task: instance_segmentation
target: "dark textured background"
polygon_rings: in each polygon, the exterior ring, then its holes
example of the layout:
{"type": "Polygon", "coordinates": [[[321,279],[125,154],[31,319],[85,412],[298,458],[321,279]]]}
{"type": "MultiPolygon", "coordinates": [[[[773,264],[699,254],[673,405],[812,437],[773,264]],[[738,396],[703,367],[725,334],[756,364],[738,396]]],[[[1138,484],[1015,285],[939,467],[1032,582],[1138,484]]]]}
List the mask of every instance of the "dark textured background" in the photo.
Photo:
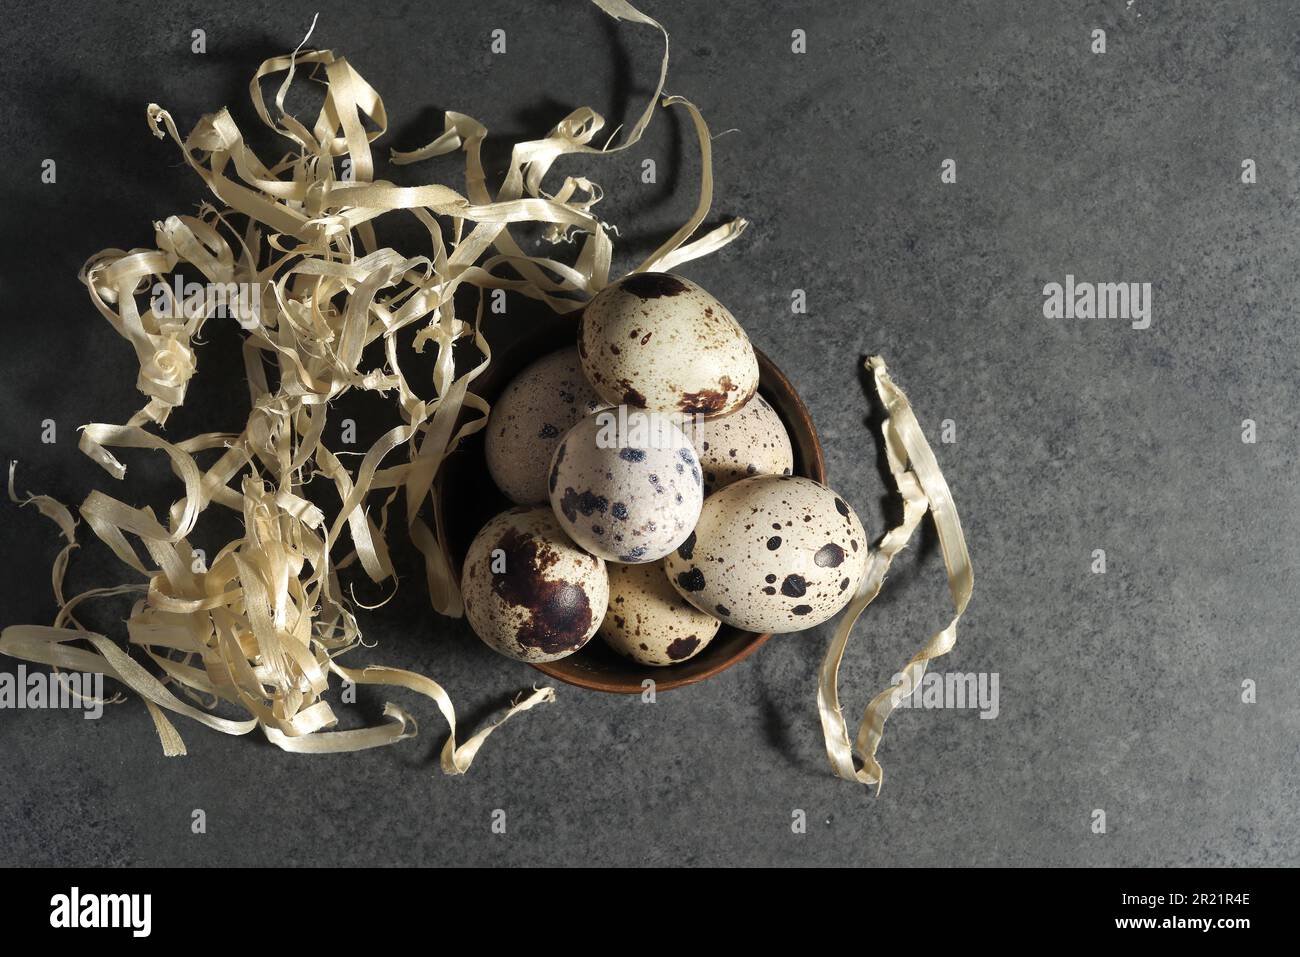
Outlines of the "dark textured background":
{"type": "MultiPolygon", "coordinates": [[[[70,712],[0,712],[0,862],[124,864],[1300,864],[1300,709],[1297,705],[1297,366],[1295,197],[1300,189],[1300,13],[1289,0],[1247,4],[924,2],[724,5],[644,2],[674,35],[668,92],[691,96],[718,132],[715,213],[753,220],[739,243],[683,270],[725,301],[801,389],[825,441],[831,480],[878,535],[891,511],[864,419],[873,407],[857,373],[861,354],[883,352],[932,435],[951,417],[959,440],[936,448],[961,510],[976,569],[976,595],[946,669],[1000,673],[1001,716],[988,722],[971,711],[900,711],[880,751],[887,783],[879,800],[829,774],[815,711],[815,676],[830,628],[779,639],[721,677],[649,703],[568,689],[491,740],[466,778],[444,778],[435,765],[445,728],[433,708],[398,694],[423,720],[417,741],[363,754],[312,758],[283,754],[256,736],[233,740],[177,717],[190,756],[164,760],[144,708],[135,699],[90,722],[70,712]],[[1121,321],[1044,320],[1041,287],[1070,273],[1087,280],[1153,282],[1154,321],[1142,332],[1121,321]],[[808,316],[789,315],[790,290],[808,290],[808,316]],[[940,162],[958,160],[958,184],[940,185],[940,162]],[[1089,573],[1092,549],[1107,549],[1108,574],[1089,573]],[[808,31],[807,55],[790,53],[791,29],[808,31]],[[1258,162],[1258,184],[1239,183],[1244,157],[1258,162]],[[1259,683],[1258,705],[1239,702],[1245,678],[1259,683]],[[1089,52],[1091,30],[1107,30],[1107,54],[1089,52]],[[190,834],[192,809],[206,810],[208,834],[190,834]],[[1242,419],[1258,421],[1258,443],[1240,441],[1242,419]],[[1108,834],[1088,830],[1095,808],[1107,811],[1108,834]],[[794,808],[808,812],[808,834],[791,833],[794,808]],[[508,834],[490,833],[495,808],[507,811],[508,834]]],[[[163,103],[183,128],[225,103],[248,125],[247,78],[263,58],[293,49],[317,4],[11,5],[0,40],[3,331],[0,453],[20,459],[19,486],[77,502],[94,486],[140,501],[167,501],[178,489],[158,462],[137,455],[122,490],[75,451],[76,425],[124,421],[138,405],[131,352],[90,306],[75,272],[96,249],[150,244],[152,222],[204,199],[201,183],[145,126],[144,105],[163,103]],[[58,421],[58,444],[37,441],[42,418],[58,421]],[[39,183],[43,158],[58,160],[57,185],[39,183]],[[207,55],[189,53],[193,28],[207,30],[207,55]]],[[[413,149],[441,130],[440,109],[468,112],[508,143],[542,135],[571,108],[588,103],[615,124],[636,119],[658,66],[659,36],[576,1],[322,5],[314,43],[344,53],[386,99],[392,131],[379,145],[413,149]],[[507,29],[508,54],[489,55],[489,32],[507,29]]],[[[411,576],[394,604],[365,619],[378,659],[435,674],[473,724],[539,676],[489,653],[461,626],[434,617],[411,576]]],[[[640,147],[604,162],[561,159],[554,173],[589,172],[609,193],[601,212],[648,250],[691,212],[698,175],[686,116],[661,110],[640,147]],[[641,158],[657,158],[661,182],[641,185],[641,158]]],[[[949,613],[937,548],[909,550],[862,627],[842,673],[845,704],[854,715],[949,613]]],[[[49,621],[53,529],[33,510],[2,506],[3,623],[49,621]]],[[[224,426],[245,393],[231,349],[214,334],[173,435],[224,426]]],[[[105,584],[123,573],[101,546],[76,556],[70,586],[105,584]]],[[[400,183],[457,173],[450,159],[391,173],[400,183]]],[[[346,721],[377,714],[382,698],[364,694],[346,721]]]]}

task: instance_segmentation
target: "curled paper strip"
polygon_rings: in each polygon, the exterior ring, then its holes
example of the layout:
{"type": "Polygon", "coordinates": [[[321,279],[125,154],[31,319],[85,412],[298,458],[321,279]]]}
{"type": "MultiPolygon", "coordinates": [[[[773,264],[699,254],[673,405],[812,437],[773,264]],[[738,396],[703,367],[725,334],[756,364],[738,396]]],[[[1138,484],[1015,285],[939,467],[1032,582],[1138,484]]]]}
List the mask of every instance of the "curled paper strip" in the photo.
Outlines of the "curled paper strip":
{"type": "Polygon", "coordinates": [[[738,219],[689,242],[708,214],[712,194],[711,137],[698,109],[680,97],[661,98],[668,66],[668,33],[624,0],[593,0],[608,15],[658,29],[665,45],[655,92],[619,146],[591,146],[605,119],[589,108],[574,110],[540,140],[517,144],[500,188],[492,195],[479,154],[488,130],[467,115],[447,111],[444,131],[420,150],[391,153],[391,162],[405,165],[456,151],[465,153],[465,194],[440,183],[406,188],[377,178],[372,146],[389,125],[382,98],[347,61],[327,50],[302,50],[263,62],[248,87],[259,120],[289,141],[289,154],[268,165],[253,152],[227,109],[201,118],[185,137],[165,108],[149,104],[148,126],[159,139],[170,138],[217,201],[155,224],[155,249],[104,250],[85,263],[80,277],[98,311],[135,350],[145,405],[123,425],[93,423],[82,428],[79,448],[117,481],[127,473],[114,448],[163,452],[185,491],[163,517],[95,490],[79,508],[88,526],[142,581],[65,596],[62,585],[77,526],[70,510],[45,495],[27,498],[58,525],[67,542],[52,571],[59,611],[51,626],[15,625],[0,632],[0,652],[58,668],[103,672],[143,697],[167,755],[184,754],[184,744],[166,714],[179,714],[228,735],[260,730],[280,749],[303,753],[350,751],[395,743],[416,734],[415,719],[391,703],[378,726],[342,731],[326,699],[331,678],[409,690],[434,701],[450,728],[440,764],[448,774],[465,773],[486,738],[507,719],[555,698],[549,687],[519,697],[500,719],[458,745],[455,710],[444,688],[427,676],[388,667],[345,667],[338,659],[362,644],[361,631],[338,574],[355,563],[375,583],[396,579],[385,541],[391,505],[401,499],[407,535],[423,555],[430,601],[442,614],[461,615],[462,605],[441,527],[424,519],[445,456],[485,424],[489,405],[471,389],[492,358],[479,327],[486,289],[506,289],[544,302],[559,313],[572,313],[609,282],[613,250],[609,226],[593,212],[602,190],[587,176],[569,176],[553,194],[544,189],[545,174],[560,155],[609,156],[637,144],[659,104],[687,109],[699,139],[703,167],[700,202],[689,220],[636,269],[665,269],[713,251],[737,237],[746,224],[738,219]],[[202,374],[198,341],[212,309],[191,309],[171,288],[183,265],[227,296],[220,335],[241,334],[250,410],[239,430],[169,441],[159,433],[202,374]],[[399,420],[349,468],[323,440],[333,401],[358,389],[386,399],[399,420]],[[134,595],[125,644],[83,628],[73,611],[86,600],[134,595]],[[189,543],[205,511],[214,505],[239,514],[244,532],[208,558],[189,543]],[[427,232],[428,248],[411,257],[377,243],[374,220],[395,214],[413,218],[427,232]],[[415,350],[437,349],[429,398],[407,380],[397,333],[416,325],[415,350]],[[584,236],[573,262],[525,253],[510,232],[515,224],[537,224],[552,245],[584,236]],[[310,126],[284,111],[287,91],[304,73],[321,86],[322,106],[310,126]],[[478,313],[472,323],[456,316],[453,295],[462,284],[479,289],[478,313]],[[482,360],[457,374],[455,355],[468,343],[482,360]],[[261,81],[282,74],[271,108],[263,96],[261,81]]]}
{"type": "Polygon", "coordinates": [[[866,362],[887,415],[881,431],[889,467],[904,505],[902,522],[888,532],[871,555],[864,578],[840,620],[819,672],[818,707],[830,763],[838,777],[881,788],[884,772],[875,758],[886,720],[901,700],[915,691],[930,661],[950,651],[956,642],[956,626],[969,601],[973,587],[973,572],[955,503],[933,453],[904,393],[892,381],[882,358],[874,355],[866,362]],[[838,695],[838,671],[855,623],[880,590],[893,558],[904,548],[927,512],[932,516],[939,538],[955,613],[948,624],[932,636],[904,668],[901,681],[878,694],[868,705],[855,740],[851,742],[838,695]],[[855,765],[854,754],[863,762],[860,768],[855,765]]]}

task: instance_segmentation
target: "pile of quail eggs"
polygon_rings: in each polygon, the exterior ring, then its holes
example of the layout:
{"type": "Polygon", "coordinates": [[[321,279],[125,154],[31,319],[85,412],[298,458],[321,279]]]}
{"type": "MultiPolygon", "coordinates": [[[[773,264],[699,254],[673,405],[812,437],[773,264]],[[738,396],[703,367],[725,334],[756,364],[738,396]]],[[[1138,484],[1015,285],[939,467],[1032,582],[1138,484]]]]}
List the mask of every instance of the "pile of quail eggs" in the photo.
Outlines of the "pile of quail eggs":
{"type": "Polygon", "coordinates": [[[868,550],[863,525],[842,497],[811,479],[794,476],[792,444],[777,413],[757,392],[760,368],[746,333],[723,305],[699,286],[676,275],[638,272],[597,293],[582,312],[576,344],[536,360],[512,381],[491,410],[484,448],[491,479],[516,506],[490,520],[472,541],[461,574],[466,617],[479,637],[495,651],[525,662],[552,661],[574,653],[598,634],[613,650],[643,666],[669,666],[699,655],[725,623],[748,632],[796,632],[828,620],[850,600],[864,571],[868,550]]]}

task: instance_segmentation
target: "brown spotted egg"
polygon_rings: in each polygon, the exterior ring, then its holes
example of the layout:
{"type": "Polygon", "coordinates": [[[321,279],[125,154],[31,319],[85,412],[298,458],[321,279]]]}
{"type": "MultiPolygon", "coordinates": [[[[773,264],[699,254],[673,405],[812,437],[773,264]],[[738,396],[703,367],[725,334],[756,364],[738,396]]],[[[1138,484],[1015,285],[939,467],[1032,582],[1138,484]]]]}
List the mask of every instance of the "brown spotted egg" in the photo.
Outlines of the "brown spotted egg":
{"type": "Polygon", "coordinates": [[[702,288],[686,279],[666,273],[638,273],[629,275],[600,291],[584,308],[579,328],[579,348],[583,371],[605,402],[652,410],[712,416],[729,413],[747,404],[760,381],[757,360],[748,336],[724,306],[702,288]]]}
{"type": "Polygon", "coordinates": [[[510,382],[491,410],[485,434],[485,453],[489,473],[500,490],[515,504],[537,505],[547,503],[547,470],[555,449],[564,433],[582,418],[605,406],[582,372],[576,347],[569,347],[552,353],[532,363],[510,382]]]}
{"type": "Polygon", "coordinates": [[[790,475],[793,469],[793,452],[790,438],[778,414],[761,395],[756,394],[744,408],[723,416],[701,420],[693,432],[694,443],[703,470],[705,491],[708,495],[741,479],[755,475],[790,475]]]}
{"type": "Polygon", "coordinates": [[[736,482],[706,498],[695,532],[665,561],[665,570],[674,588],[697,608],[743,630],[762,633],[794,632],[820,624],[836,614],[851,598],[864,572],[868,551],[864,529],[851,507],[831,489],[803,477],[758,476],[736,482]]]}
{"type": "Polygon", "coordinates": [[[609,585],[604,562],[578,548],[562,531],[548,507],[516,507],[496,516],[481,529],[471,544],[463,567],[461,585],[467,619],[477,635],[492,649],[511,658],[528,662],[552,661],[576,652],[596,633],[607,608],[609,585]]]}
{"type": "Polygon", "coordinates": [[[615,651],[642,665],[665,666],[682,662],[696,655],[708,645],[721,626],[719,620],[698,610],[679,596],[668,581],[661,562],[635,565],[608,564],[610,595],[608,611],[597,634],[615,651]]]}
{"type": "Polygon", "coordinates": [[[556,450],[548,478],[551,505],[563,530],[581,547],[602,558],[623,563],[656,562],[677,547],[692,532],[704,497],[699,459],[688,438],[669,416],[621,408],[594,413],[581,421],[567,433],[556,450]]]}

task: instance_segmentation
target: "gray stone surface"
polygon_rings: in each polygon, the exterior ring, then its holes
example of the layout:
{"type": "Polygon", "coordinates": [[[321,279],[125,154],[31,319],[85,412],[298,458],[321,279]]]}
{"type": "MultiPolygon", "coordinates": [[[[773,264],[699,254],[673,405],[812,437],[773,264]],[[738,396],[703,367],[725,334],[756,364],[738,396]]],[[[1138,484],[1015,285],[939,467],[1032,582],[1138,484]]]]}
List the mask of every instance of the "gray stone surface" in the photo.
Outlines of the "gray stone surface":
{"type": "MultiPolygon", "coordinates": [[[[164,760],[138,700],[91,722],[66,712],[0,712],[0,862],[106,864],[487,864],[1220,865],[1300,863],[1296,435],[1297,364],[1295,198],[1300,187],[1300,14],[1292,3],[901,2],[782,5],[644,2],[674,35],[668,91],[692,97],[721,136],[715,141],[716,215],[746,215],[753,225],[735,246],[683,269],[729,305],[802,391],[826,442],[831,480],[878,535],[893,512],[864,420],[873,407],[857,371],[862,354],[883,352],[932,435],[950,417],[958,441],[935,446],[963,516],[976,569],[976,595],[946,669],[1000,674],[1000,715],[910,710],[892,719],[881,753],[887,783],[879,800],[828,773],[815,708],[815,675],[831,629],[781,638],[721,677],[647,703],[568,688],[489,742],[468,777],[444,778],[435,765],[445,728],[433,708],[398,694],[422,719],[417,741],[367,754],[312,758],[283,754],[257,738],[231,739],[178,719],[190,756],[164,760]],[[1153,322],[1044,319],[1041,288],[1065,278],[1153,283],[1153,322]],[[790,316],[791,289],[807,289],[809,314],[790,316]],[[192,809],[207,812],[208,834],[190,834],[192,809]],[[1259,164],[1256,185],[1239,182],[1244,157],[1259,164]],[[793,28],[807,30],[808,53],[790,53],[793,28]],[[943,159],[957,160],[957,184],[940,184],[943,159]],[[1093,29],[1107,30],[1107,53],[1089,52],[1093,29]],[[807,811],[808,833],[791,833],[792,809],[807,811]],[[1240,702],[1243,680],[1258,683],[1258,704],[1240,702]],[[1093,809],[1106,810],[1107,834],[1090,832],[1093,809]],[[507,810],[508,834],[490,832],[496,808],[507,810]],[[1096,548],[1107,551],[1107,574],[1089,571],[1096,548]],[[1258,422],[1257,443],[1241,442],[1244,418],[1258,422]]],[[[138,404],[128,348],[98,316],[74,277],[83,259],[101,247],[147,245],[153,219],[194,208],[202,185],[144,126],[144,104],[162,102],[184,127],[224,103],[248,124],[246,81],[259,60],[295,46],[316,6],[131,3],[12,8],[0,38],[5,246],[0,451],[20,459],[19,486],[73,500],[111,484],[75,452],[76,425],[125,419],[138,404]],[[58,444],[38,442],[43,418],[58,421],[58,444]],[[207,55],[188,52],[193,28],[207,30],[207,55]],[[58,160],[57,184],[39,183],[43,158],[58,160]]],[[[344,52],[387,101],[391,145],[409,149],[433,137],[443,108],[471,113],[508,142],[542,134],[571,108],[588,103],[616,124],[635,120],[657,67],[657,36],[576,2],[369,5],[324,2],[314,42],[344,52]],[[506,28],[508,54],[488,54],[488,34],[506,28]]],[[[490,654],[462,627],[430,613],[412,576],[393,605],[365,618],[379,659],[437,675],[473,726],[538,675],[490,654]]],[[[555,173],[589,171],[609,192],[603,212],[648,250],[691,212],[698,175],[685,116],[661,111],[641,147],[599,163],[562,159],[555,173]],[[659,160],[660,184],[639,183],[643,157],[659,160]]],[[[930,538],[906,554],[863,626],[842,672],[845,703],[855,715],[948,613],[939,552],[930,538]]],[[[49,620],[48,564],[58,545],[38,514],[4,507],[2,623],[49,620]]],[[[178,434],[214,426],[243,393],[233,353],[214,338],[200,362],[231,377],[175,417],[178,434]]],[[[165,503],[176,490],[165,469],[137,454],[132,496],[165,503]]],[[[103,584],[121,573],[100,547],[75,558],[72,587],[103,584]]],[[[392,174],[401,183],[456,170],[443,161],[392,174]]],[[[374,717],[383,699],[364,693],[357,712],[374,717]]]]}

